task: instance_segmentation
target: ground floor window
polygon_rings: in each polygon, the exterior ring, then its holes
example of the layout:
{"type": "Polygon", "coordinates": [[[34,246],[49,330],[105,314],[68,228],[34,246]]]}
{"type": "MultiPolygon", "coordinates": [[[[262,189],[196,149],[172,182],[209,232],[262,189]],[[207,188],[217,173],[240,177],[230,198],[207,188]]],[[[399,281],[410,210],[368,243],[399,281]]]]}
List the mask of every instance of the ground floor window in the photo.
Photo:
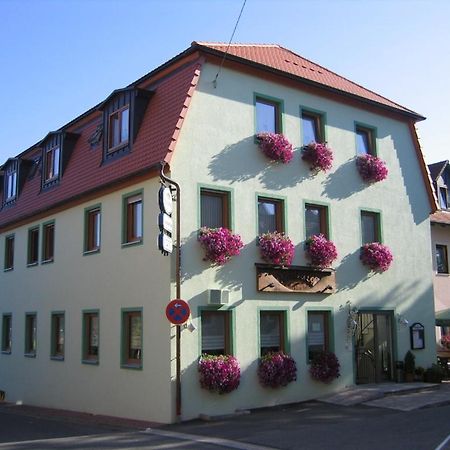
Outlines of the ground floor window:
{"type": "Polygon", "coordinates": [[[124,310],[122,313],[122,366],[132,368],[142,368],[142,309],[132,310],[124,310]]]}
{"type": "Polygon", "coordinates": [[[1,345],[2,353],[10,354],[12,350],[12,314],[3,314],[2,321],[2,340],[1,345]]]}
{"type": "Polygon", "coordinates": [[[260,355],[263,356],[270,352],[287,351],[286,346],[285,332],[286,330],[286,316],[284,311],[260,311],[260,355]]]}
{"type": "Polygon", "coordinates": [[[98,363],[99,359],[99,315],[98,311],[91,311],[83,313],[83,362],[98,363]]]}
{"type": "Polygon", "coordinates": [[[225,354],[223,355],[231,354],[230,311],[205,311],[207,310],[201,312],[201,353],[216,355],[225,354]]]}
{"type": "Polygon", "coordinates": [[[25,316],[25,356],[35,356],[37,349],[37,315],[34,313],[27,313],[25,316]]]}
{"type": "Polygon", "coordinates": [[[56,359],[60,360],[64,359],[65,345],[65,314],[62,312],[52,313],[51,320],[51,355],[52,359],[56,359]]]}
{"type": "Polygon", "coordinates": [[[308,311],[308,332],[307,336],[308,356],[309,361],[313,360],[316,355],[321,352],[330,350],[329,347],[330,338],[329,333],[329,321],[330,312],[326,311],[308,311]]]}

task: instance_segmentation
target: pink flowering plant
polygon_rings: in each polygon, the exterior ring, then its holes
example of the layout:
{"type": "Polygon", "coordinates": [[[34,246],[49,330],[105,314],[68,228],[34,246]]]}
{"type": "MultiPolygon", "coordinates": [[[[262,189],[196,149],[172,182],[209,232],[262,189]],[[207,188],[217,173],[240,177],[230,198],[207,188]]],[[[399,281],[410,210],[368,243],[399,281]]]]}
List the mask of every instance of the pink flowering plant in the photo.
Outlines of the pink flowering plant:
{"type": "Polygon", "coordinates": [[[307,257],[311,260],[311,265],[322,268],[330,266],[332,262],[336,259],[338,255],[335,245],[332,241],[327,240],[323,234],[319,234],[310,236],[306,241],[306,253],[307,257]]]}
{"type": "Polygon", "coordinates": [[[310,170],[314,172],[324,171],[325,172],[331,169],[333,161],[333,153],[331,149],[325,143],[321,143],[311,142],[311,143],[303,147],[302,154],[302,159],[310,165],[310,170]]]}
{"type": "Polygon", "coordinates": [[[391,250],[386,246],[377,242],[372,243],[368,243],[362,246],[361,251],[360,258],[363,264],[371,268],[372,270],[384,272],[384,271],[388,270],[393,260],[393,256],[391,250]]]}
{"type": "Polygon", "coordinates": [[[381,181],[385,179],[388,174],[388,170],[386,166],[385,162],[375,156],[367,154],[365,155],[361,155],[357,157],[356,164],[358,170],[363,180],[369,183],[373,183],[381,181]]]}
{"type": "Polygon", "coordinates": [[[257,134],[256,137],[260,147],[264,154],[271,159],[277,161],[284,163],[289,163],[293,157],[293,153],[292,144],[281,134],[263,132],[257,134]]]}
{"type": "Polygon", "coordinates": [[[261,357],[259,364],[258,373],[259,380],[262,385],[266,387],[276,388],[281,386],[285,386],[291,382],[297,380],[297,369],[295,360],[290,356],[282,352],[269,352],[269,353],[261,357]]]}
{"type": "Polygon", "coordinates": [[[238,388],[240,381],[240,368],[238,360],[234,356],[228,355],[215,355],[203,354],[200,358],[198,363],[199,379],[201,387],[204,389],[221,394],[229,393],[238,388]]]}
{"type": "Polygon", "coordinates": [[[446,348],[450,349],[450,335],[443,335],[441,338],[441,342],[442,346],[446,347],[446,348]]]}
{"type": "Polygon", "coordinates": [[[217,228],[213,228],[201,227],[198,238],[205,251],[205,255],[204,260],[209,260],[215,264],[224,265],[232,256],[240,255],[240,250],[243,246],[243,244],[240,236],[232,233],[229,229],[223,227],[217,228]]]}
{"type": "Polygon", "coordinates": [[[259,236],[259,245],[262,258],[267,262],[278,265],[290,265],[294,257],[295,250],[293,244],[289,238],[282,233],[274,231],[276,232],[265,233],[259,236]]]}
{"type": "Polygon", "coordinates": [[[332,352],[323,351],[316,354],[311,363],[309,371],[311,376],[315,380],[320,381],[324,383],[329,383],[340,376],[340,364],[336,355],[332,352]]]}

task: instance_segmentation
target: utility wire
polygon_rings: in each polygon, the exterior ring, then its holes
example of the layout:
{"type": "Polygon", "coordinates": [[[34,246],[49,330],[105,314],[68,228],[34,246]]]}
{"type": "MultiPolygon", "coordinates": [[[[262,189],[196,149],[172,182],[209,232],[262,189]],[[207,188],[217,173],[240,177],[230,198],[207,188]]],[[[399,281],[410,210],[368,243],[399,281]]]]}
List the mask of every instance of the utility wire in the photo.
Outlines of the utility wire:
{"type": "Polygon", "coordinates": [[[225,53],[223,57],[218,71],[213,82],[214,88],[216,88],[218,78],[224,63],[230,47],[232,41],[238,25],[247,1],[248,0],[244,0],[243,4],[242,6],[233,31],[230,39],[227,46],[225,53]]]}

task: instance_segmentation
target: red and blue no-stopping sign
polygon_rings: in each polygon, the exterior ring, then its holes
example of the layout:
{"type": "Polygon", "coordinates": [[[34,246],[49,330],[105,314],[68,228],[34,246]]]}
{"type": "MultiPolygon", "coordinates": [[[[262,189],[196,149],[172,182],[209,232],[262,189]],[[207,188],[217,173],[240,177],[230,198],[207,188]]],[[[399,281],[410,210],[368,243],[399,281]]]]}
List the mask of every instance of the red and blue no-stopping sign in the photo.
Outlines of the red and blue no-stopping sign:
{"type": "Polygon", "coordinates": [[[188,319],[190,314],[190,310],[189,306],[186,301],[179,299],[175,299],[170,301],[166,308],[166,316],[169,321],[173,324],[178,325],[185,323],[188,319]]]}

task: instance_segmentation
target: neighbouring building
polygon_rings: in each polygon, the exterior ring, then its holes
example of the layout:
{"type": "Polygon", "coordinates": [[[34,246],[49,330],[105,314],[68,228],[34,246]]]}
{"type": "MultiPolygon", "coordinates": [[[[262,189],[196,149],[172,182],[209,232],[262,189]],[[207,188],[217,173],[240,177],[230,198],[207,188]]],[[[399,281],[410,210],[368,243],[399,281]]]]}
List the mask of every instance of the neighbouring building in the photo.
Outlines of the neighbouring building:
{"type": "Polygon", "coordinates": [[[433,260],[433,268],[434,280],[433,278],[435,300],[437,349],[438,356],[446,359],[450,358],[450,278],[448,254],[448,250],[450,247],[450,213],[448,187],[450,184],[450,168],[449,161],[445,160],[428,166],[438,200],[439,210],[430,216],[431,229],[432,249],[435,256],[433,260]]]}
{"type": "Polygon", "coordinates": [[[414,126],[424,117],[350,81],[278,45],[231,45],[225,58],[226,45],[195,42],[187,50],[125,88],[117,90],[99,104],[3,164],[1,168],[0,254],[4,255],[4,267],[0,274],[1,302],[0,388],[10,401],[169,423],[176,419],[176,328],[165,319],[166,304],[176,296],[176,255],[164,255],[157,249],[161,160],[167,162],[167,175],[180,185],[181,259],[181,297],[191,306],[190,326],[181,330],[181,419],[318,398],[356,383],[379,382],[395,379],[395,365],[413,345],[417,365],[430,366],[436,359],[429,215],[437,209],[414,126]],[[238,389],[221,396],[200,387],[198,362],[201,353],[235,355],[242,371],[238,389]],[[241,236],[243,248],[225,264],[215,265],[208,261],[198,239],[200,227],[224,227],[241,236]],[[262,387],[258,379],[258,360],[270,350],[287,352],[297,363],[297,380],[277,389],[262,387]],[[284,232],[294,244],[295,258],[284,265],[262,260],[258,236],[266,232],[284,232]],[[340,362],[340,377],[327,384],[312,379],[309,373],[310,361],[318,351],[333,351],[340,362]],[[319,235],[336,246],[338,258],[322,267],[312,266],[304,251],[308,237],[319,235]],[[334,158],[327,172],[302,160],[302,146],[324,141],[334,158]],[[361,263],[361,248],[374,242],[382,244],[394,258],[376,271],[361,263]],[[275,162],[260,150],[259,132],[285,135],[271,150],[282,149],[292,162],[275,162]],[[374,161],[381,182],[355,163],[374,161]],[[412,340],[412,324],[420,327],[412,340]]]}

